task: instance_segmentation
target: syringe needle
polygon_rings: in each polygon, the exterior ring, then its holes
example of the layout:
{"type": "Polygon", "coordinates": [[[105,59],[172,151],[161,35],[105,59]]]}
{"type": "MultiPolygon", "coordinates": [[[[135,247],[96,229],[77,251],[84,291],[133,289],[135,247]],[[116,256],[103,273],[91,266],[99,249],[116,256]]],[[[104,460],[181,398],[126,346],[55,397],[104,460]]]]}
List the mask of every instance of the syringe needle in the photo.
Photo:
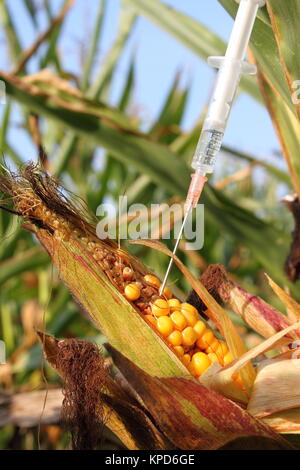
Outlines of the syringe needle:
{"type": "MultiPolygon", "coordinates": [[[[177,239],[173,251],[173,255],[175,255],[180,241],[181,240],[184,228],[189,215],[192,209],[196,207],[204,186],[207,179],[203,174],[196,172],[191,175],[192,179],[190,184],[185,203],[185,208],[183,221],[177,237],[177,239]]],[[[173,263],[173,258],[171,258],[162,284],[159,291],[159,294],[162,295],[173,263]]]]}
{"type": "MultiPolygon", "coordinates": [[[[260,8],[265,4],[265,0],[236,0],[240,3],[226,52],[225,57],[209,57],[209,64],[220,69],[219,70],[214,92],[207,113],[192,163],[192,167],[196,172],[193,174],[186,201],[186,210],[183,222],[173,251],[173,255],[176,253],[184,228],[187,218],[192,208],[195,208],[207,179],[205,175],[213,172],[216,157],[221,147],[226,125],[234,98],[240,79],[241,73],[256,74],[256,66],[245,61],[244,59],[259,6],[260,8]]],[[[173,262],[173,258],[171,258],[162,284],[159,292],[162,296],[173,262]]]]}
{"type": "MultiPolygon", "coordinates": [[[[191,211],[192,207],[191,203],[186,209],[185,212],[184,218],[180,229],[178,235],[172,254],[175,255],[179,244],[182,237],[183,231],[188,217],[191,211]]],[[[159,294],[160,296],[163,295],[164,288],[165,288],[168,277],[174,260],[172,256],[170,259],[166,273],[162,283],[160,287],[159,294]]]]}

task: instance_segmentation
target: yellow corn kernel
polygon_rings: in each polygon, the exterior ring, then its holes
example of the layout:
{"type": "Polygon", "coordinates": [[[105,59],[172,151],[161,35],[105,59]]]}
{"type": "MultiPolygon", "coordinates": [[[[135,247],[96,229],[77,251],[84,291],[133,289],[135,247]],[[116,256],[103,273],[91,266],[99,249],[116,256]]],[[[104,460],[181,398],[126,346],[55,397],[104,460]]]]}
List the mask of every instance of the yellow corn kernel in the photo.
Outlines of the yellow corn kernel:
{"type": "MultiPolygon", "coordinates": [[[[167,341],[174,346],[180,346],[182,343],[182,335],[180,331],[176,330],[175,331],[171,331],[173,332],[167,337],[167,341]]],[[[160,317],[163,318],[165,317],[160,317]]]]}
{"type": "Polygon", "coordinates": [[[131,301],[137,300],[140,296],[141,291],[138,285],[134,283],[131,283],[125,286],[124,293],[126,298],[131,301]]]}
{"type": "Polygon", "coordinates": [[[192,363],[197,376],[201,376],[205,371],[211,364],[211,362],[207,354],[206,354],[202,352],[198,352],[193,355],[192,359],[192,363]]]}
{"type": "Polygon", "coordinates": [[[164,336],[168,336],[172,333],[173,329],[173,323],[169,316],[162,316],[157,319],[157,328],[160,333],[164,336]]]}
{"type": "Polygon", "coordinates": [[[229,351],[226,355],[225,354],[223,358],[222,362],[223,360],[223,365],[225,366],[231,362],[232,362],[234,358],[233,357],[231,353],[229,351]]]}
{"type": "Polygon", "coordinates": [[[190,362],[191,359],[189,354],[187,353],[183,355],[181,359],[185,366],[188,366],[190,362]]]}
{"type": "Polygon", "coordinates": [[[177,355],[179,356],[183,356],[184,354],[184,348],[181,346],[174,346],[174,349],[177,355]]]}
{"type": "Polygon", "coordinates": [[[186,310],[181,310],[182,315],[184,316],[186,320],[188,325],[193,327],[197,322],[197,320],[196,316],[192,313],[186,310]]]}
{"type": "Polygon", "coordinates": [[[216,362],[220,363],[220,362],[217,355],[213,352],[211,352],[207,354],[208,358],[210,359],[211,363],[216,362]]]}
{"type": "Polygon", "coordinates": [[[176,329],[180,330],[180,331],[184,329],[187,325],[187,321],[183,314],[182,313],[178,311],[174,311],[171,315],[170,317],[172,320],[176,329]]]}
{"type": "MultiPolygon", "coordinates": [[[[219,355],[222,350],[220,345],[220,341],[215,338],[211,343],[207,349],[206,350],[207,353],[216,353],[216,351],[218,351],[219,355]]],[[[221,354],[222,356],[224,355],[222,354],[221,354]]]]}
{"type": "Polygon", "coordinates": [[[144,276],[144,281],[149,285],[153,287],[155,287],[159,288],[161,284],[161,281],[155,276],[151,274],[148,274],[144,276]]]}
{"type": "Polygon", "coordinates": [[[215,338],[214,335],[211,330],[206,330],[202,336],[202,337],[198,339],[197,344],[197,345],[200,349],[205,350],[208,348],[215,338]]]}
{"type": "Polygon", "coordinates": [[[173,312],[173,311],[180,310],[181,303],[178,299],[174,298],[172,298],[168,300],[168,304],[170,308],[170,311],[173,312]]]}
{"type": "Polygon", "coordinates": [[[183,345],[186,346],[191,346],[195,343],[197,339],[197,335],[196,334],[192,327],[188,326],[182,331],[183,345]]]}
{"type": "Polygon", "coordinates": [[[171,299],[173,294],[172,293],[170,289],[166,286],[163,291],[163,294],[162,295],[168,300],[170,300],[171,299]]]}
{"type": "Polygon", "coordinates": [[[181,311],[187,311],[195,315],[196,317],[198,314],[198,312],[196,308],[190,304],[188,303],[182,303],[181,306],[181,311]]]}
{"type": "Polygon", "coordinates": [[[166,300],[162,299],[158,298],[160,299],[156,299],[152,306],[152,311],[153,315],[157,317],[164,316],[168,316],[170,312],[170,308],[166,300]]]}
{"type": "Polygon", "coordinates": [[[197,337],[200,338],[204,333],[206,329],[206,325],[205,324],[202,320],[198,320],[193,327],[195,332],[196,332],[197,337]]]}
{"type": "Polygon", "coordinates": [[[146,320],[148,322],[155,326],[156,326],[156,320],[154,316],[152,315],[145,315],[145,317],[144,317],[146,320]]]}

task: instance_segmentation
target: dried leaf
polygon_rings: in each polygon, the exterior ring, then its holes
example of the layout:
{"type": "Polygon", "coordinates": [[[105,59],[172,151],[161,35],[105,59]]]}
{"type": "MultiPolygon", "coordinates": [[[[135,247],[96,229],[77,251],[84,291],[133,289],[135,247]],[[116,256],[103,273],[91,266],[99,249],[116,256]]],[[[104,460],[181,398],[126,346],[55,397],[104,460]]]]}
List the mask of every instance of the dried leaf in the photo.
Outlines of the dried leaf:
{"type": "Polygon", "coordinates": [[[115,364],[127,379],[138,394],[162,431],[176,447],[186,450],[193,450],[200,449],[205,450],[218,448],[235,439],[245,436],[259,436],[276,440],[277,449],[289,448],[288,444],[279,436],[274,433],[271,429],[234,403],[216,392],[208,389],[203,385],[186,378],[162,378],[152,377],[144,372],[111,346],[106,346],[113,358],[115,364]]]}
{"type": "Polygon", "coordinates": [[[282,289],[266,274],[265,274],[268,280],[270,285],[276,294],[286,307],[288,309],[294,314],[297,319],[300,319],[300,305],[293,299],[282,289]]]}

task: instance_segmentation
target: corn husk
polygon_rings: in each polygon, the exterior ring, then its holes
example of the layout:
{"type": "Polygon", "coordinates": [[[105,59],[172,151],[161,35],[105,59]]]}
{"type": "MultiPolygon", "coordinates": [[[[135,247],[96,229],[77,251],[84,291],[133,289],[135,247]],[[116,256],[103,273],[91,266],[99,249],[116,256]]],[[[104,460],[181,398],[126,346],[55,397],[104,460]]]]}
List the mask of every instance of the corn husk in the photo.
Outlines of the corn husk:
{"type": "MultiPolygon", "coordinates": [[[[277,332],[293,324],[287,317],[267,303],[261,298],[250,293],[236,283],[231,280],[223,265],[210,265],[201,277],[205,283],[209,279],[210,288],[220,299],[225,305],[237,314],[255,331],[265,338],[269,338],[277,332]]],[[[296,333],[300,338],[300,331],[296,333]]]]}
{"type": "MultiPolygon", "coordinates": [[[[245,364],[268,351],[284,344],[287,344],[291,341],[285,337],[300,326],[299,322],[277,333],[250,350],[237,359],[232,362],[224,368],[217,367],[211,368],[201,377],[201,382],[227,396],[230,396],[232,385],[233,376],[237,374],[245,365],[245,364]]],[[[253,389],[249,400],[251,401],[253,396],[253,389]]],[[[257,382],[257,377],[254,383],[255,385],[257,382]]]]}
{"type": "Polygon", "coordinates": [[[272,359],[261,362],[257,368],[257,375],[250,400],[248,404],[248,411],[255,416],[262,418],[284,410],[300,407],[300,359],[272,359]]]}

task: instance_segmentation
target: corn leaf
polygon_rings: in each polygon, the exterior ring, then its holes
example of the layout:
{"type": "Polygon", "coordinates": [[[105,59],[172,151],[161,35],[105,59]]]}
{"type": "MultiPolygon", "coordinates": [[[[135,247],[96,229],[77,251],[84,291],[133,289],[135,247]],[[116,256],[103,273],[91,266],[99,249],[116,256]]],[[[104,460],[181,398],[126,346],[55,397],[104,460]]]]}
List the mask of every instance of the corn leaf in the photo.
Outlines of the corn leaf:
{"type": "Polygon", "coordinates": [[[82,77],[81,82],[81,89],[86,90],[89,84],[90,76],[93,70],[93,66],[96,58],[99,40],[101,36],[103,28],[103,24],[106,10],[107,4],[106,0],[101,0],[99,3],[94,29],[92,33],[90,42],[91,42],[84,65],[82,77]]]}
{"type": "Polygon", "coordinates": [[[263,95],[275,129],[278,136],[280,145],[288,167],[293,186],[298,196],[300,195],[300,164],[297,156],[300,148],[300,141],[299,137],[300,133],[300,125],[298,117],[292,112],[290,108],[272,88],[268,83],[264,73],[259,74],[260,87],[263,95]]]}
{"type": "Polygon", "coordinates": [[[118,34],[103,64],[101,64],[101,69],[87,92],[87,96],[93,99],[102,98],[106,95],[110,85],[110,82],[118,60],[131,33],[134,23],[136,19],[136,15],[127,9],[122,7],[120,15],[119,28],[118,34]]]}
{"type": "MultiPolygon", "coordinates": [[[[299,54],[297,53],[299,41],[299,27],[300,5],[298,1],[288,0],[284,2],[277,0],[268,0],[267,5],[278,49],[282,67],[292,96],[295,90],[293,83],[299,80],[300,64],[299,54]]],[[[299,119],[300,117],[300,104],[295,104],[299,119]]]]}
{"type": "MultiPolygon", "coordinates": [[[[273,30],[271,24],[267,23],[258,17],[255,23],[250,42],[250,46],[260,69],[264,74],[269,84],[279,95],[285,102],[292,112],[296,113],[291,98],[290,93],[282,67],[273,30]]],[[[233,18],[235,16],[239,5],[233,0],[218,0],[230,14],[233,18]]]]}
{"type": "MultiPolygon", "coordinates": [[[[296,58],[298,27],[297,20],[297,2],[288,1],[283,3],[279,0],[273,0],[267,2],[272,24],[267,23],[260,18],[256,21],[251,38],[251,50],[259,69],[259,76],[260,86],[265,102],[270,114],[281,145],[282,151],[288,166],[295,191],[300,195],[300,168],[298,156],[300,144],[299,138],[300,132],[300,126],[295,107],[292,100],[292,95],[294,91],[292,87],[292,79],[299,76],[298,62],[296,58]]],[[[237,6],[235,0],[219,0],[232,16],[236,14],[237,6]]]]}

